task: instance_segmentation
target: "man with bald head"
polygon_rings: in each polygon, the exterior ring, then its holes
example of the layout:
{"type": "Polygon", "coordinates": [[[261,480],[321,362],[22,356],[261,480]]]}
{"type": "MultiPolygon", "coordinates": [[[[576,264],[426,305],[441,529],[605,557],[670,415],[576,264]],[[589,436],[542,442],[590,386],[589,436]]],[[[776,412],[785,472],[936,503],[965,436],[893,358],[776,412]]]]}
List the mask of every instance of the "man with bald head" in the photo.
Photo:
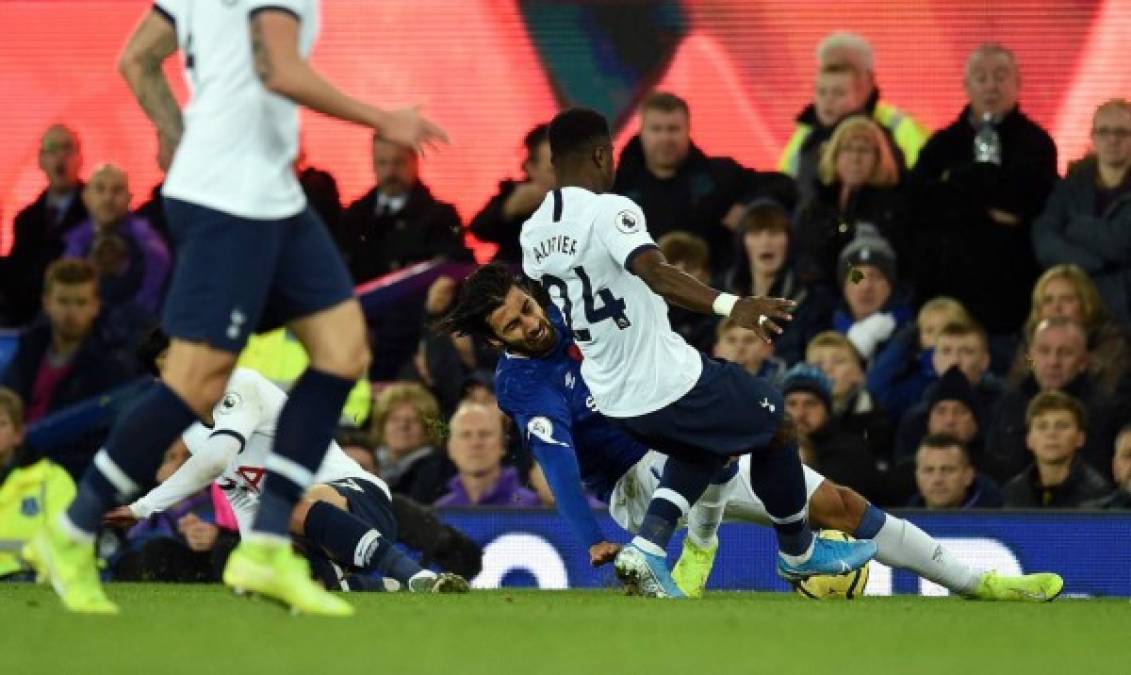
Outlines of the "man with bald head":
{"type": "Polygon", "coordinates": [[[86,217],[86,208],[80,196],[83,185],[79,177],[82,161],[80,142],[74,131],[57,123],[45,131],[39,144],[38,163],[47,180],[47,186],[33,202],[18,213],[14,221],[14,242],[9,256],[0,260],[0,326],[18,326],[30,322],[37,313],[43,286],[43,277],[48,265],[63,253],[63,235],[86,217]]]}
{"type": "Polygon", "coordinates": [[[954,122],[934,134],[923,149],[912,173],[913,230],[916,234],[916,285],[923,298],[948,294],[962,302],[989,334],[996,364],[1004,357],[1006,336],[1014,336],[1024,321],[1037,271],[1029,230],[1057,179],[1057,149],[1048,133],[1019,109],[1021,76],[1015,55],[1004,46],[990,43],[976,48],[965,63],[964,86],[968,101],[954,122]],[[979,137],[982,151],[975,153],[975,139],[979,137]]]}
{"type": "Polygon", "coordinates": [[[1088,373],[1089,356],[1084,328],[1075,322],[1064,318],[1050,318],[1037,325],[1028,341],[1028,355],[1031,372],[1020,384],[1005,391],[998,404],[988,431],[986,454],[992,461],[992,466],[985,467],[995,479],[1005,481],[1023,470],[1029,462],[1026,443],[1026,410],[1029,403],[1038,393],[1056,391],[1068,393],[1083,403],[1086,412],[1088,433],[1080,456],[1100,472],[1110,472],[1115,437],[1121,421],[1128,417],[1128,405],[1122,397],[1105,392],[1088,373]]]}
{"type": "Polygon", "coordinates": [[[103,164],[96,167],[81,195],[90,216],[65,236],[65,253],[66,257],[89,258],[99,268],[103,298],[108,304],[124,304],[132,301],[154,314],[158,311],[171,268],[171,258],[166,243],[145,219],[131,213],[129,208],[131,199],[127,176],[122,169],[112,164],[103,164]]]}
{"type": "Polygon", "coordinates": [[[474,403],[463,403],[450,419],[449,456],[459,472],[449,483],[449,492],[434,503],[438,507],[451,506],[536,507],[542,503],[536,493],[521,486],[518,472],[515,468],[502,466],[502,459],[506,451],[503,415],[497,407],[474,403]]]}

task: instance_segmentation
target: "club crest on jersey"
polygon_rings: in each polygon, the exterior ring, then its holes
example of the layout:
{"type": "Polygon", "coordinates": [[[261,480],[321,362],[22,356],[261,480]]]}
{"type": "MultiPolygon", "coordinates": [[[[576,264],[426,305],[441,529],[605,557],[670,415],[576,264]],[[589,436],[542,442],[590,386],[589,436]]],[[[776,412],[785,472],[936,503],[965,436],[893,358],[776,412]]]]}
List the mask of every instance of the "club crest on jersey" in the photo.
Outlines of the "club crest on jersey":
{"type": "Polygon", "coordinates": [[[565,384],[567,388],[572,389],[574,388],[576,382],[575,377],[572,372],[567,372],[565,376],[565,384]]]}
{"type": "Polygon", "coordinates": [[[22,515],[28,517],[35,517],[39,512],[39,501],[34,497],[26,497],[22,500],[20,510],[22,515]]]}
{"type": "Polygon", "coordinates": [[[637,215],[628,210],[625,210],[618,213],[615,219],[615,224],[618,230],[624,234],[632,234],[638,231],[640,220],[637,215]]]}
{"type": "Polygon", "coordinates": [[[768,409],[770,413],[774,413],[776,411],[776,407],[770,402],[768,398],[763,398],[763,400],[759,402],[759,405],[764,408],[768,409]]]}
{"type": "Polygon", "coordinates": [[[548,444],[556,445],[566,447],[566,444],[556,441],[553,437],[553,424],[548,418],[540,416],[531,419],[527,425],[527,430],[529,434],[548,444]]]}
{"type": "Polygon", "coordinates": [[[217,414],[224,414],[231,413],[242,404],[242,398],[237,392],[227,392],[217,409],[217,414]]]}

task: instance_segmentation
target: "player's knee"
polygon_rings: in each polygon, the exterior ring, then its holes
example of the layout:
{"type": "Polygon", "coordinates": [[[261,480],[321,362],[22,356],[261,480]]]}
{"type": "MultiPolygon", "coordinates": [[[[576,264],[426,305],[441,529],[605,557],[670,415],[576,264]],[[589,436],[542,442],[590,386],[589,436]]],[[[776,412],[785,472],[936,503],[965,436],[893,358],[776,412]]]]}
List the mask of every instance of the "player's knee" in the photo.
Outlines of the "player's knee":
{"type": "Polygon", "coordinates": [[[850,489],[838,485],[826,479],[818,487],[810,499],[809,505],[810,521],[821,528],[838,530],[850,533],[856,530],[863,512],[854,513],[855,509],[852,501],[853,497],[863,500],[859,495],[850,489]]]}
{"type": "Polygon", "coordinates": [[[344,339],[336,343],[322,345],[311,351],[311,366],[319,371],[329,373],[347,379],[359,379],[367,373],[371,360],[371,353],[366,338],[362,335],[344,339]]]}
{"type": "Polygon", "coordinates": [[[297,503],[292,512],[290,524],[290,531],[294,534],[305,535],[305,523],[311,509],[319,502],[324,502],[343,510],[348,510],[348,505],[344,497],[330,486],[323,484],[316,484],[308,489],[301,500],[297,503]]]}

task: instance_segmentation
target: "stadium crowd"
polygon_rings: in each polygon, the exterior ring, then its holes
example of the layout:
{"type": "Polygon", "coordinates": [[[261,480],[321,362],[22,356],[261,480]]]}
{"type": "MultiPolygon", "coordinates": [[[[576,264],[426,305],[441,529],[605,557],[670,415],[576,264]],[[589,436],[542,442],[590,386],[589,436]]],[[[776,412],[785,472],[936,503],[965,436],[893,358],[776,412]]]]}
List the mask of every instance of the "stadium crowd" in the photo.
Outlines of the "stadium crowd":
{"type": "MultiPolygon", "coordinates": [[[[884,506],[939,509],[1026,508],[1131,508],[1131,374],[1127,368],[1131,319],[1131,103],[1117,98],[1096,106],[1091,151],[1058,177],[1056,144],[1020,107],[1020,65],[1006,47],[987,43],[969,55],[965,70],[966,100],[950,125],[931,133],[880,95],[870,45],[857,35],[836,32],[819,45],[813,102],[800,112],[777,171],[757,170],[702,152],[691,139],[691,109],[674,93],[653,92],[641,102],[641,128],[619,157],[615,191],[638,202],[667,260],[700,280],[733,293],[781,296],[797,301],[793,319],[772,346],[732,322],[672,307],[671,324],[691,345],[778,383],[801,434],[803,462],[884,506]]],[[[164,220],[157,188],[134,210],[128,174],[120,167],[102,163],[83,181],[79,134],[60,123],[42,135],[38,161],[48,186],[16,216],[14,247],[0,262],[0,325],[20,331],[15,352],[0,368],[0,481],[28,471],[47,472],[66,490],[64,473],[79,477],[105,436],[105,426],[41,449],[22,442],[25,430],[80,402],[112,392],[146,374],[134,350],[158,316],[177,250],[164,220]]],[[[369,316],[374,362],[343,414],[342,446],[428,520],[427,505],[513,507],[553,504],[540,471],[494,404],[492,381],[497,352],[488,344],[438,333],[429,326],[451,303],[460,280],[456,274],[369,316]]],[[[494,259],[519,266],[519,228],[554,185],[545,123],[527,132],[521,179],[501,181],[498,191],[468,223],[419,178],[420,156],[378,139],[371,148],[376,184],[365,196],[342,206],[332,174],[298,163],[295,167],[311,204],[334,236],[357,285],[430,259],[472,263],[464,232],[498,246],[494,259]]],[[[207,491],[135,526],[129,536],[139,542],[173,539],[197,554],[175,572],[177,578],[214,578],[219,568],[211,552],[230,549],[235,527],[218,491],[207,491]]],[[[303,369],[301,347],[281,330],[256,337],[240,361],[285,386],[303,369]]],[[[127,544],[118,573],[130,579],[139,555],[164,555],[151,547],[127,544]]],[[[185,460],[171,451],[158,480],[185,460]]]]}

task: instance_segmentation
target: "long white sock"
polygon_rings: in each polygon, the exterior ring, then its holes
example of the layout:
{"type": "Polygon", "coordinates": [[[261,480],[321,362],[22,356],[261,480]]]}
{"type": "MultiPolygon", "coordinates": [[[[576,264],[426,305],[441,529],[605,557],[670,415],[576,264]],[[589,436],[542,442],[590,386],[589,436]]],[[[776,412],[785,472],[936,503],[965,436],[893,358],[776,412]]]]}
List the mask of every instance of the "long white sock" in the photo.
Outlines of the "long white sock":
{"type": "Polygon", "coordinates": [[[910,522],[893,516],[889,513],[884,524],[873,539],[878,549],[876,560],[892,567],[908,569],[929,580],[940,585],[957,594],[968,595],[972,593],[980,577],[980,573],[959,560],[939,542],[910,522]]]}
{"type": "Polygon", "coordinates": [[[692,506],[687,515],[688,538],[699,548],[709,548],[717,542],[717,533],[722,521],[726,504],[737,483],[736,478],[722,484],[710,484],[699,499],[692,506]]]}

